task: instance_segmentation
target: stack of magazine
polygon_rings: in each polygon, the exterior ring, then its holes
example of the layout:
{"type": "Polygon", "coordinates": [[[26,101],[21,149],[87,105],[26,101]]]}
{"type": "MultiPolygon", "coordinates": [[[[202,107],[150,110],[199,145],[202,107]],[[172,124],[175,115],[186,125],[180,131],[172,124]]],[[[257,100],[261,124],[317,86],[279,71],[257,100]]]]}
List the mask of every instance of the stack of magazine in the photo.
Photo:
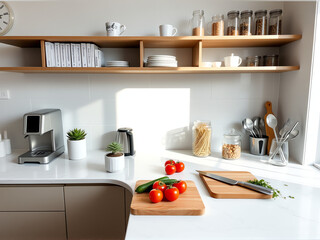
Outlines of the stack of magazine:
{"type": "Polygon", "coordinates": [[[105,65],[104,54],[97,45],[90,43],[73,43],[45,42],[46,62],[46,67],[104,67],[105,65]]]}

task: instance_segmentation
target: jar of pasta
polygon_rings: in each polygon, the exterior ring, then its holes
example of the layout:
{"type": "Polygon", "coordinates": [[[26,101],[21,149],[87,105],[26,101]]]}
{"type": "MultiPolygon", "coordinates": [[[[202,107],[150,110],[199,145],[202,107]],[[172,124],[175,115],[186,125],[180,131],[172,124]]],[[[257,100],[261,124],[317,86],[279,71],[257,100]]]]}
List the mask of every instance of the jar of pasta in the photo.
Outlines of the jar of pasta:
{"type": "Polygon", "coordinates": [[[249,10],[246,10],[241,12],[240,25],[240,35],[252,35],[252,19],[253,11],[249,10]]]}
{"type": "Polygon", "coordinates": [[[259,10],[255,12],[255,35],[267,35],[267,10],[259,10]]]}
{"type": "Polygon", "coordinates": [[[239,11],[229,11],[227,14],[228,18],[227,25],[227,35],[230,36],[238,36],[239,34],[239,11]]]}
{"type": "Polygon", "coordinates": [[[192,27],[192,35],[195,36],[204,36],[205,19],[204,16],[204,10],[195,10],[194,12],[193,10],[192,27]]]}
{"type": "Polygon", "coordinates": [[[282,10],[280,9],[276,9],[269,12],[270,17],[269,18],[269,35],[280,35],[282,31],[282,10]]]}
{"type": "Polygon", "coordinates": [[[198,120],[194,122],[192,134],[193,138],[193,144],[192,146],[194,155],[200,157],[206,157],[210,155],[211,153],[211,122],[209,121],[202,121],[198,120]]]}
{"type": "Polygon", "coordinates": [[[211,33],[212,36],[224,36],[224,15],[222,14],[218,14],[220,15],[215,15],[212,17],[212,21],[213,22],[209,23],[208,32],[211,33]]]}
{"type": "Polygon", "coordinates": [[[224,138],[222,148],[222,157],[225,159],[231,159],[231,160],[240,158],[241,154],[241,135],[238,133],[237,133],[235,129],[232,129],[231,131],[225,134],[224,133],[224,138]]]}

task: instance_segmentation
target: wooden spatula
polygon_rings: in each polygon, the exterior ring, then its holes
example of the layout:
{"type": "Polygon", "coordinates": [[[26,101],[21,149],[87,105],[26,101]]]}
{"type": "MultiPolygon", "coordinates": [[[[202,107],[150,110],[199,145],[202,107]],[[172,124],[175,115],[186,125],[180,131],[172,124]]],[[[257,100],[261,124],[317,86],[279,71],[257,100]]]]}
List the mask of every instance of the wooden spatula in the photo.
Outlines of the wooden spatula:
{"type": "Polygon", "coordinates": [[[270,149],[272,141],[275,137],[272,127],[271,129],[266,123],[267,122],[266,119],[269,114],[273,114],[272,109],[272,103],[269,101],[268,100],[265,104],[266,110],[267,112],[265,116],[264,115],[265,128],[266,132],[266,136],[268,136],[268,143],[267,150],[267,154],[269,154],[270,149]]]}

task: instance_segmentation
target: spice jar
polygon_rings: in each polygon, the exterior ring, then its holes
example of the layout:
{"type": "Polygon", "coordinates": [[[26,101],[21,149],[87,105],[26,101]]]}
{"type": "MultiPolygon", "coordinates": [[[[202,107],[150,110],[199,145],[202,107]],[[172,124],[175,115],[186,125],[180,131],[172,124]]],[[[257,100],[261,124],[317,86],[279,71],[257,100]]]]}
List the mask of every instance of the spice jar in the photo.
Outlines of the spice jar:
{"type": "Polygon", "coordinates": [[[240,35],[252,35],[252,18],[253,12],[250,10],[246,10],[241,12],[240,25],[240,35]]]}
{"type": "Polygon", "coordinates": [[[202,10],[195,10],[194,12],[193,10],[192,27],[192,35],[195,36],[204,36],[204,28],[205,24],[204,11],[202,10]]]}
{"type": "Polygon", "coordinates": [[[202,157],[206,157],[210,155],[211,153],[211,125],[210,121],[200,121],[198,120],[194,122],[193,129],[193,146],[192,144],[193,149],[193,153],[195,156],[202,157]]]}
{"type": "Polygon", "coordinates": [[[277,9],[269,12],[269,35],[280,35],[282,31],[282,11],[281,9],[277,9]]]}
{"type": "Polygon", "coordinates": [[[224,36],[224,15],[222,14],[218,14],[220,15],[215,15],[212,17],[212,21],[209,25],[208,33],[209,32],[211,31],[211,35],[214,36],[224,36]],[[210,30],[210,26],[211,24],[211,28],[210,30]]]}
{"type": "Polygon", "coordinates": [[[228,18],[227,29],[227,35],[230,36],[238,36],[239,34],[239,11],[229,11],[227,14],[228,18]]]}
{"type": "Polygon", "coordinates": [[[279,55],[267,55],[263,56],[263,62],[264,66],[279,66],[279,55]]]}
{"type": "Polygon", "coordinates": [[[261,63],[261,56],[250,56],[252,57],[248,57],[246,58],[247,66],[252,66],[250,67],[254,66],[255,67],[263,65],[261,63]]]}
{"type": "Polygon", "coordinates": [[[255,35],[267,35],[267,10],[259,10],[255,12],[255,35]]]}
{"type": "Polygon", "coordinates": [[[232,129],[231,131],[225,134],[224,133],[224,138],[222,148],[222,157],[225,159],[236,159],[240,158],[241,154],[241,135],[237,133],[235,129],[232,129]]]}

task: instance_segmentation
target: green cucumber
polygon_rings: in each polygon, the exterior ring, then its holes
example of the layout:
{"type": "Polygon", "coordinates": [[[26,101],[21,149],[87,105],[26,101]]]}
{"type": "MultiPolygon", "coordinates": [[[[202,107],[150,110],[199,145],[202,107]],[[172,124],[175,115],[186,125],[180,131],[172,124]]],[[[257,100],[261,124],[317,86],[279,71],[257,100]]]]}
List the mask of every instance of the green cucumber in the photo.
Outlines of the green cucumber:
{"type": "MultiPolygon", "coordinates": [[[[165,179],[163,180],[159,180],[161,181],[167,185],[171,185],[179,181],[176,179],[165,179]]],[[[152,190],[153,186],[153,184],[147,188],[145,192],[150,192],[152,190]]]]}
{"type": "Polygon", "coordinates": [[[161,181],[166,180],[164,179],[169,179],[169,177],[167,176],[163,177],[162,177],[151,181],[144,184],[138,186],[135,190],[135,192],[140,193],[146,192],[151,185],[151,188],[154,183],[155,182],[160,180],[161,181]]]}

